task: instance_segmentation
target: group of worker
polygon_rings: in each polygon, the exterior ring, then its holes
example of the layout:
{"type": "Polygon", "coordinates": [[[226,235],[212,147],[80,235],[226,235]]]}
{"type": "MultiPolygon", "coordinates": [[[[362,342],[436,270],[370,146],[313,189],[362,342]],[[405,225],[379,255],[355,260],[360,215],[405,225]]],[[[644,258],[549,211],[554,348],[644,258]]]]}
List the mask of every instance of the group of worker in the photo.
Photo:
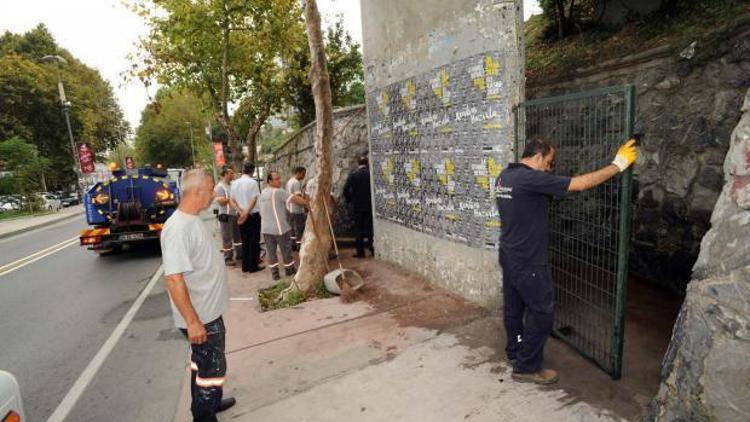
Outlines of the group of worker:
{"type": "MultiPolygon", "coordinates": [[[[221,398],[226,368],[224,353],[225,328],[222,317],[228,306],[225,265],[208,232],[198,215],[209,206],[215,194],[229,216],[234,210],[241,240],[242,272],[259,271],[260,232],[264,234],[271,268],[275,277],[279,274],[275,246],[279,246],[289,275],[295,271],[289,248],[293,226],[295,241],[300,241],[296,217],[289,217],[287,206],[295,205],[304,211],[309,201],[303,190],[304,169],[299,168],[287,190],[283,189],[281,175],[274,171],[267,173],[267,186],[261,194],[259,183],[251,177],[255,167],[246,164],[241,178],[234,181],[229,169],[224,170],[222,183],[214,189],[212,179],[199,169],[186,172],[182,184],[182,200],[178,209],[166,223],[161,238],[165,277],[176,325],[191,343],[192,401],[191,410],[195,421],[216,421],[216,413],[234,405],[234,398],[221,398]]],[[[506,358],[513,366],[512,378],[517,381],[549,384],[558,381],[557,372],[542,366],[544,345],[552,330],[554,305],[554,287],[548,261],[548,212],[550,198],[594,188],[624,171],[633,164],[637,156],[635,141],[631,139],[618,150],[612,163],[596,171],[573,177],[552,175],[557,150],[552,143],[542,138],[534,138],[527,141],[520,162],[511,164],[496,178],[497,206],[503,225],[500,239],[499,260],[503,273],[504,319],[506,334],[506,358]]],[[[353,204],[357,234],[357,256],[363,257],[365,246],[372,252],[372,208],[367,158],[361,158],[358,169],[349,176],[343,194],[353,204]]],[[[238,246],[236,229],[230,227],[222,229],[226,257],[238,246]]]]}

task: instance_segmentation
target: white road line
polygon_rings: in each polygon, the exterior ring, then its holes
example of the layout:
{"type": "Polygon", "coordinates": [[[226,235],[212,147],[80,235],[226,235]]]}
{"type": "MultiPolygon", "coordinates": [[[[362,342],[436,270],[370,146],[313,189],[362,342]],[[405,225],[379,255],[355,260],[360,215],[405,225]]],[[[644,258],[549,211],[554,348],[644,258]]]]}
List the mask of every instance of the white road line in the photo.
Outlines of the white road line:
{"type": "Polygon", "coordinates": [[[75,237],[56,244],[10,263],[0,267],[0,276],[7,274],[55,253],[65,248],[79,243],[79,237],[75,235],[75,237]]]}
{"type": "Polygon", "coordinates": [[[163,266],[160,265],[156,272],[107,340],[84,370],[58,406],[48,420],[48,422],[62,422],[68,415],[82,395],[85,390],[105,361],[131,322],[156,283],[161,277],[163,273],[163,266]]]}
{"type": "Polygon", "coordinates": [[[252,301],[256,299],[253,297],[230,297],[230,301],[252,301]]]}

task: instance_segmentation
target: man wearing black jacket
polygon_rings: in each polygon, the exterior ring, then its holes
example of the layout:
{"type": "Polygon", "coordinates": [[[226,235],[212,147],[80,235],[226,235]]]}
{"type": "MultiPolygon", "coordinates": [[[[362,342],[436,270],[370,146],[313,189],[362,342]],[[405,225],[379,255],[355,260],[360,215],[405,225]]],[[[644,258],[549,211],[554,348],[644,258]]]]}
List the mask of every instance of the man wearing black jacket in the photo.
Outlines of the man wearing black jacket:
{"type": "Polygon", "coordinates": [[[348,176],[344,189],[344,196],[347,202],[352,204],[355,223],[356,241],[356,246],[357,252],[354,256],[360,258],[365,258],[365,237],[367,240],[367,246],[374,257],[373,234],[373,222],[371,198],[370,177],[367,156],[360,156],[358,160],[359,167],[348,176]]]}

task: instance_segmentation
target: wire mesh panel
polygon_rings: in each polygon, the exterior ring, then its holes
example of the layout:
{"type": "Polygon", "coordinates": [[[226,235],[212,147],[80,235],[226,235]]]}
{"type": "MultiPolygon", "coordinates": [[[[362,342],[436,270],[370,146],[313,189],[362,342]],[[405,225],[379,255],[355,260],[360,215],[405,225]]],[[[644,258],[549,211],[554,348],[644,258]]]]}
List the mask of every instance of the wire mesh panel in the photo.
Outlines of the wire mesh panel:
{"type": "MultiPolygon", "coordinates": [[[[550,209],[550,262],[556,286],[556,300],[554,334],[592,360],[617,380],[621,374],[624,327],[624,309],[626,289],[628,247],[630,235],[630,197],[632,169],[589,191],[567,195],[564,199],[552,201],[550,209]]],[[[574,176],[598,169],[610,163],[620,145],[632,135],[634,90],[632,86],[619,86],[528,101],[519,105],[516,115],[516,152],[519,157],[527,138],[541,136],[551,141],[557,148],[554,172],[559,175],[574,176]]]]}

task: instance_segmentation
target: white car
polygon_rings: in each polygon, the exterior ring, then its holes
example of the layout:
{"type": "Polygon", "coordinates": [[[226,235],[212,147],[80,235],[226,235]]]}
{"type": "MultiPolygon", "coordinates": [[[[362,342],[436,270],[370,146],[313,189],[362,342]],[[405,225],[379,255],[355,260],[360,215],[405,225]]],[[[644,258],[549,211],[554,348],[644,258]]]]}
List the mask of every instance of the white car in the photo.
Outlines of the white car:
{"type": "Polygon", "coordinates": [[[8,372],[0,370],[0,421],[7,421],[20,422],[25,421],[20,392],[20,388],[14,376],[8,372]]]}
{"type": "Polygon", "coordinates": [[[58,211],[62,208],[62,204],[60,199],[51,194],[45,193],[40,195],[44,202],[44,209],[52,211],[58,211]]]}

